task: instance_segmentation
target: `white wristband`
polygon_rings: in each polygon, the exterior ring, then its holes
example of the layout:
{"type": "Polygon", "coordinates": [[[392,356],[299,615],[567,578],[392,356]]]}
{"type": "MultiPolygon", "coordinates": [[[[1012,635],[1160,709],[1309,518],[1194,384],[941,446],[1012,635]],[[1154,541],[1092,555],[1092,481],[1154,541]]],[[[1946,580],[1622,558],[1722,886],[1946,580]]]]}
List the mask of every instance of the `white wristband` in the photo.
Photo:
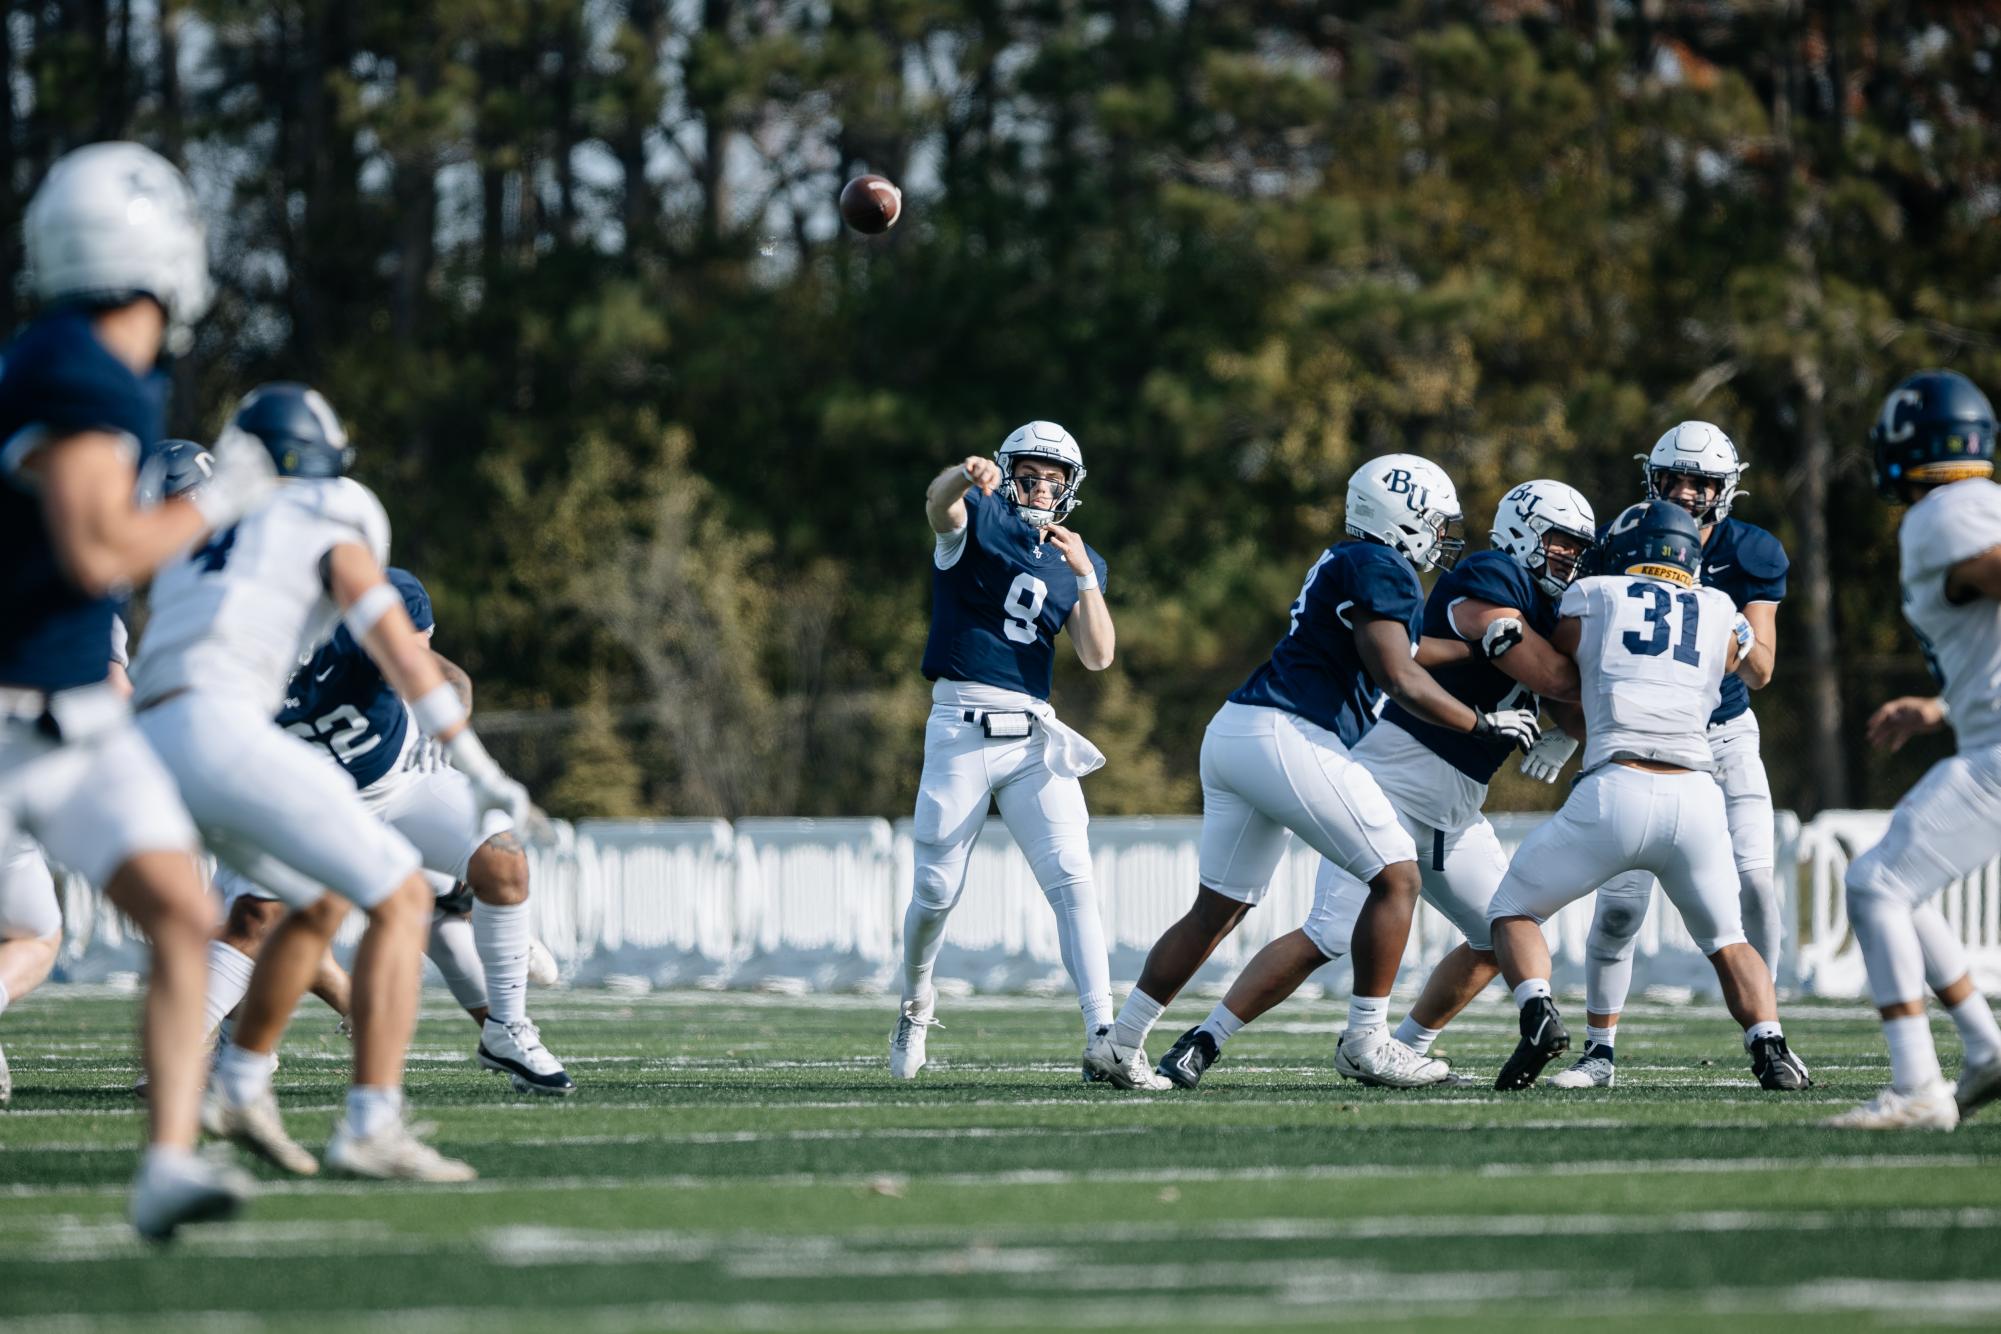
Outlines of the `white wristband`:
{"type": "Polygon", "coordinates": [[[401,596],[393,586],[386,581],[371,588],[345,609],[343,618],[349,630],[357,641],[363,640],[389,610],[401,604],[401,596]]]}
{"type": "Polygon", "coordinates": [[[436,736],[442,731],[464,721],[467,717],[465,706],[455,689],[448,683],[442,682],[411,703],[412,712],[422,731],[428,736],[436,736]]]}
{"type": "Polygon", "coordinates": [[[1077,575],[1077,586],[1079,593],[1098,590],[1100,586],[1097,575],[1094,569],[1077,575]]]}

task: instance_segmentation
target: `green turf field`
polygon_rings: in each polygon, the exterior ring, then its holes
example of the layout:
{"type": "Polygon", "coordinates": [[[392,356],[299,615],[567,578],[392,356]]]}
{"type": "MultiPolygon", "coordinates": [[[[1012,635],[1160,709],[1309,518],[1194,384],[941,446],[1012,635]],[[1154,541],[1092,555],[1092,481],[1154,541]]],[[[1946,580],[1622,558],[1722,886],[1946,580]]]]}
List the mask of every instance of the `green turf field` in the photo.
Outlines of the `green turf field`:
{"type": "MultiPolygon", "coordinates": [[[[1243,1034],[1198,1093],[1144,1096],[1079,1085],[1072,1009],[1063,1000],[947,1000],[920,1080],[892,1085],[882,1059],[894,1003],[850,997],[538,995],[544,1035],[582,1086],[568,1103],[526,1102],[471,1065],[474,1028],[430,996],[409,1081],[412,1101],[442,1147],[475,1163],[483,1179],[466,1187],[388,1187],[272,1180],[242,1222],[192,1230],[170,1251],[142,1247],[120,1222],[140,1122],[129,1094],[131,999],[53,990],[9,1010],[0,1029],[17,1081],[13,1110],[0,1115],[0,1328],[334,1326],[370,1314],[400,1329],[980,1329],[1299,1325],[1347,1321],[1372,1328],[1583,1329],[1615,1317],[1650,1328],[1713,1328],[1721,1317],[1817,1331],[2001,1323],[2001,1111],[1952,1135],[1857,1136],[1816,1129],[1816,1119],[1875,1090],[1887,1074],[1874,1022],[1862,1007],[1792,1008],[1791,1036],[1821,1082],[1809,1095],[1764,1095],[1749,1078],[1732,1024],[1712,1007],[1639,1006],[1622,1027],[1621,1085],[1615,1092],[1381,1094],[1342,1084],[1328,1066],[1342,1003],[1292,1004],[1243,1034]]],[[[296,1135],[316,1149],[331,1126],[346,1052],[324,1012],[308,1007],[295,1026],[277,1082],[296,1135]]],[[[1443,1042],[1461,1069],[1490,1075],[1513,1040],[1513,1014],[1489,1005],[1471,1011],[1443,1042]]],[[[1208,1007],[1189,998],[1164,1021],[1156,1050],[1208,1007]]]]}

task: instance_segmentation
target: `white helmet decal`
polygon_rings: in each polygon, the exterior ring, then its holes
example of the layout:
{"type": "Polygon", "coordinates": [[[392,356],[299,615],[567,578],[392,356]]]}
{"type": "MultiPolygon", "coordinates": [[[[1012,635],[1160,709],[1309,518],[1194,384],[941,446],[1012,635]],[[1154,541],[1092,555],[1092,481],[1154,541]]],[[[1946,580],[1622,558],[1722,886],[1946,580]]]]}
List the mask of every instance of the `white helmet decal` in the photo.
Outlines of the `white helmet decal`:
{"type": "Polygon", "coordinates": [[[29,203],[23,226],[24,249],[33,292],[44,303],[72,300],[123,301],[138,295],[152,296],[167,313],[169,347],[179,352],[191,339],[191,326],[207,309],[212,295],[207,262],[205,233],[191,188],[178,170],[158,154],[135,143],[103,142],[76,149],[57,160],[29,203]]]}
{"type": "Polygon", "coordinates": [[[1691,420],[1679,423],[1661,436],[1647,455],[1641,456],[1648,499],[1666,499],[1659,486],[1660,474],[1678,472],[1716,479],[1721,483],[1716,501],[1695,516],[1699,525],[1709,526],[1726,518],[1739,491],[1737,483],[1744,469],[1733,441],[1722,429],[1708,422],[1691,420]]]}
{"type": "Polygon", "coordinates": [[[1024,521],[1038,529],[1063,520],[1080,502],[1076,494],[1086,474],[1080,445],[1067,430],[1054,422],[1036,420],[1019,427],[1006,438],[994,455],[1002,476],[999,493],[1024,521]],[[1052,508],[1029,505],[1018,493],[1014,478],[1014,461],[1023,458],[1041,459],[1063,466],[1068,475],[1052,508]]]}
{"type": "Polygon", "coordinates": [[[1410,454],[1390,454],[1369,461],[1351,476],[1347,490],[1345,525],[1350,535],[1374,539],[1394,548],[1422,572],[1441,565],[1449,567],[1463,547],[1463,539],[1448,530],[1462,518],[1455,486],[1442,469],[1424,458],[1410,454]]]}
{"type": "Polygon", "coordinates": [[[1596,542],[1595,514],[1587,499],[1573,487],[1551,480],[1542,479],[1522,483],[1505,494],[1496,512],[1491,537],[1492,545],[1508,553],[1536,578],[1538,585],[1552,597],[1559,597],[1576,575],[1576,563],[1561,573],[1552,568],[1544,538],[1551,532],[1561,532],[1580,539],[1587,550],[1596,542]]]}

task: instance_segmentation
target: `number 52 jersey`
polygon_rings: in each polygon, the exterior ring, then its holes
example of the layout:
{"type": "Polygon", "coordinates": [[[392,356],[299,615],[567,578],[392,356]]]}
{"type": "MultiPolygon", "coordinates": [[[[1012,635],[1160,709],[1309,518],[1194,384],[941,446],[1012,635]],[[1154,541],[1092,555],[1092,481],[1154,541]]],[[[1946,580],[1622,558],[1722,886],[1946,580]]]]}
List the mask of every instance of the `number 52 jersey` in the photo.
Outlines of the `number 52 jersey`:
{"type": "Polygon", "coordinates": [[[1618,758],[1653,761],[1706,772],[1714,766],[1705,727],[1718,706],[1736,608],[1728,594],[1711,587],[1682,588],[1661,580],[1620,575],[1583,578],[1564,591],[1559,616],[1582,622],[1577,654],[1587,730],[1583,773],[1618,758]]]}
{"type": "Polygon", "coordinates": [[[269,502],[168,565],[155,580],[150,598],[151,616],[135,658],[135,699],[142,705],[171,692],[195,687],[230,697],[268,720],[279,711],[286,685],[303,657],[332,632],[340,610],[323,582],[322,558],[335,546],[350,542],[365,546],[382,566],[387,564],[390,524],[377,498],[354,479],[284,479],[269,502]]]}
{"type": "MultiPolygon", "coordinates": [[[[922,667],[924,677],[982,684],[1047,699],[1052,685],[1055,640],[1078,600],[1077,578],[1059,551],[1017,515],[1007,502],[974,489],[966,493],[967,526],[957,534],[940,535],[934,558],[932,615],[922,667]]],[[[1108,566],[1087,543],[1086,554],[1104,588],[1108,566]]]]}

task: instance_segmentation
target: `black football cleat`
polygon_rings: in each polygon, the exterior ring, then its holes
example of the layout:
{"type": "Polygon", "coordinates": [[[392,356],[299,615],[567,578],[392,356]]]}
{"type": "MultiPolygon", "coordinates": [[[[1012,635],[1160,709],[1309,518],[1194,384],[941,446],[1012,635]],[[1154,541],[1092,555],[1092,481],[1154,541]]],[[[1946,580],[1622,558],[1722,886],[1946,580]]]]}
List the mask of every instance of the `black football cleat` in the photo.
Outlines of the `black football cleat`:
{"type": "Polygon", "coordinates": [[[1784,1037],[1780,1035],[1758,1039],[1751,1044],[1752,1068],[1763,1089],[1779,1091],[1796,1091],[1811,1087],[1813,1082],[1803,1062],[1791,1052],[1784,1037]]]}
{"type": "Polygon", "coordinates": [[[1197,1087],[1204,1073],[1220,1057],[1220,1049],[1210,1034],[1197,1027],[1182,1034],[1157,1065],[1157,1072],[1180,1089],[1193,1089],[1197,1087]]]}
{"type": "Polygon", "coordinates": [[[1520,1022],[1521,1040],[1499,1073],[1494,1086],[1499,1092],[1525,1089],[1534,1084],[1544,1067],[1568,1049],[1571,1042],[1552,999],[1539,996],[1522,1007],[1520,1022]]]}

